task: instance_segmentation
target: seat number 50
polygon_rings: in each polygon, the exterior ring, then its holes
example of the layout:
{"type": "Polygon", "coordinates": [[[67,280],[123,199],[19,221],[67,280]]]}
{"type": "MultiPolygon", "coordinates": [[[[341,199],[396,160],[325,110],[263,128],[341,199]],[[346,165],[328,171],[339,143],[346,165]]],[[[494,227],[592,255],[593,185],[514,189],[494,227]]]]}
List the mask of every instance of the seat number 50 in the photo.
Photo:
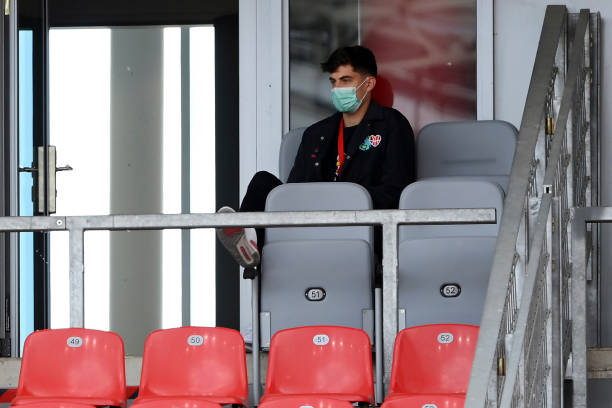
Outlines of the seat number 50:
{"type": "Polygon", "coordinates": [[[187,340],[189,346],[201,346],[203,343],[203,337],[200,335],[190,335],[187,340]]]}

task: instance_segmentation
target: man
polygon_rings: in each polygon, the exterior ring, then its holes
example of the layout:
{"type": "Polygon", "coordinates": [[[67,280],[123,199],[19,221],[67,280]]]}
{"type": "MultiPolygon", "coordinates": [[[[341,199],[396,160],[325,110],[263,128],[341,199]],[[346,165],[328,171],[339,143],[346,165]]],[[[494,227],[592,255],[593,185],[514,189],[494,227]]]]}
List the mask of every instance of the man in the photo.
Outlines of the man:
{"type": "MultiPolygon", "coordinates": [[[[412,129],[406,118],[397,110],[382,106],[372,99],[372,92],[376,86],[377,68],[374,54],[363,46],[340,47],[332,53],[327,61],[321,64],[323,72],[330,73],[331,99],[338,112],[312,125],[305,130],[288,182],[328,182],[337,181],[357,183],[366,188],[371,195],[375,209],[397,209],[401,190],[415,179],[414,146],[414,137],[412,129]]],[[[218,238],[238,262],[246,268],[259,265],[260,257],[257,242],[263,243],[263,229],[243,228],[217,229],[218,238]]],[[[264,211],[267,194],[282,182],[270,173],[258,172],[252,179],[239,211],[264,211]]],[[[223,207],[218,212],[234,212],[230,207],[223,207]]]]}

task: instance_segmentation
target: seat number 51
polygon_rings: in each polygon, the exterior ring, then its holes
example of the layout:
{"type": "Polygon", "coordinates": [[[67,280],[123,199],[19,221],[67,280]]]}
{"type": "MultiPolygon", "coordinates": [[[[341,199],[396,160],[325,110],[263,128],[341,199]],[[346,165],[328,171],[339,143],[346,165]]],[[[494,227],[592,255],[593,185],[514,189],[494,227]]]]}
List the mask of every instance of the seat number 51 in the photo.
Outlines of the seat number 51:
{"type": "Polygon", "coordinates": [[[318,334],[313,337],[313,343],[317,346],[324,346],[328,344],[330,339],[328,338],[330,337],[324,334],[318,334]]]}

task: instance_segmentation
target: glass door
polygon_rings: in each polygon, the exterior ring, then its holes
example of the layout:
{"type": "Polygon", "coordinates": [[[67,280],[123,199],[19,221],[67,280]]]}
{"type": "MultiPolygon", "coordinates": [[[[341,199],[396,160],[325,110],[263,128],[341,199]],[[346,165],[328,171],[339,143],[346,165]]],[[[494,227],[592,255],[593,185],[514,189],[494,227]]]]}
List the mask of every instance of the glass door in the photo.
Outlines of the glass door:
{"type": "MultiPolygon", "coordinates": [[[[237,83],[237,0],[219,6],[193,0],[180,6],[153,0],[150,12],[144,13],[133,3],[117,3],[110,8],[107,1],[93,0],[84,8],[79,0],[56,3],[45,0],[22,0],[19,11],[19,115],[20,215],[88,215],[215,212],[219,201],[235,206],[238,198],[237,162],[229,158],[238,156],[237,135],[226,131],[237,118],[237,89],[226,87],[218,103],[217,81],[220,76],[226,83],[237,83]],[[219,152],[226,159],[221,168],[229,170],[227,182],[216,183],[219,152]],[[217,137],[219,111],[232,113],[223,123],[224,138],[217,137]],[[221,60],[222,73],[215,64],[221,60]],[[220,43],[224,53],[216,52],[220,43]]],[[[237,282],[224,299],[216,298],[217,275],[226,283],[238,279],[238,268],[231,264],[231,279],[219,273],[219,257],[213,230],[171,231],[89,232],[85,234],[85,327],[117,331],[124,338],[127,354],[140,354],[144,338],[153,329],[189,324],[210,326],[221,325],[237,328],[237,282]],[[232,307],[217,307],[221,300],[232,307]]],[[[19,314],[21,344],[32,330],[69,326],[68,239],[67,232],[20,233],[19,284],[20,307],[19,314]]]]}

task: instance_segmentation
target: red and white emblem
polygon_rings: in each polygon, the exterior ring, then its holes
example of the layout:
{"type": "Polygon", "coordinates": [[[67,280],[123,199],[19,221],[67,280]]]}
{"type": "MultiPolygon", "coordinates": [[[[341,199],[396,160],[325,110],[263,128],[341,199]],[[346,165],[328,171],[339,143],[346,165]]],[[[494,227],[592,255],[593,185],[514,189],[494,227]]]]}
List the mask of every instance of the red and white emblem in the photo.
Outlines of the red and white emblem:
{"type": "Polygon", "coordinates": [[[371,143],[372,147],[376,147],[380,144],[381,140],[382,139],[380,135],[370,135],[369,137],[370,145],[371,143]]]}

